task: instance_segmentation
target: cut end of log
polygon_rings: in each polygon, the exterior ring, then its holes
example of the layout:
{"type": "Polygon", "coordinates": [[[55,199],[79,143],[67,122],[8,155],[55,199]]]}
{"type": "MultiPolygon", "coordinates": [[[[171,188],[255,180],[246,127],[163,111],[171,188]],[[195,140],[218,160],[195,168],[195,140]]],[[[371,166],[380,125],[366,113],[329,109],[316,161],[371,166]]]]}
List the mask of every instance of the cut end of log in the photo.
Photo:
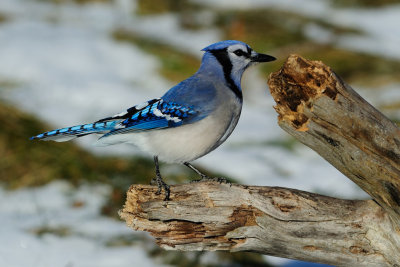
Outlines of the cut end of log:
{"type": "MultiPolygon", "coordinates": [[[[120,217],[125,220],[128,226],[136,230],[149,232],[156,240],[157,244],[166,249],[193,250],[234,250],[235,246],[244,242],[246,240],[227,237],[228,233],[240,227],[247,226],[251,226],[256,224],[256,216],[262,215],[260,211],[253,207],[243,205],[235,207],[235,202],[220,204],[222,203],[215,203],[215,196],[227,191],[220,188],[223,187],[230,187],[230,185],[211,182],[205,182],[203,183],[198,183],[194,186],[189,184],[171,186],[171,201],[164,201],[163,195],[156,195],[157,187],[149,185],[137,185],[131,186],[127,193],[127,199],[123,209],[119,213],[120,217]],[[189,247],[188,244],[194,244],[189,247]],[[192,193],[191,189],[195,189],[192,193]],[[203,216],[207,213],[207,217],[203,216]]],[[[222,201],[230,200],[226,196],[218,198],[222,201]]]]}
{"type": "Polygon", "coordinates": [[[271,73],[268,82],[271,93],[277,104],[274,108],[279,115],[278,120],[286,122],[293,126],[297,131],[307,131],[309,118],[304,110],[308,109],[312,109],[314,101],[323,95],[335,100],[337,93],[336,88],[337,78],[333,76],[331,69],[320,61],[310,61],[292,53],[288,58],[281,69],[277,72],[271,73]]]}

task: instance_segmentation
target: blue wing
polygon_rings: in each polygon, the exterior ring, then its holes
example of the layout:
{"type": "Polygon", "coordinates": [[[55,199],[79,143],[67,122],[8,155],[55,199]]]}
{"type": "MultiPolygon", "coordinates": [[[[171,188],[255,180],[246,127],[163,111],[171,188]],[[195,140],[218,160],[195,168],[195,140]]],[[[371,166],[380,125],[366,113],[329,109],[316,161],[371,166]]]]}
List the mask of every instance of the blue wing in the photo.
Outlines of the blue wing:
{"type": "Polygon", "coordinates": [[[111,135],[142,131],[175,127],[196,121],[202,118],[197,109],[192,106],[186,106],[173,102],[167,102],[162,99],[154,99],[150,101],[140,105],[135,106],[129,109],[124,113],[98,121],[100,122],[120,120],[113,130],[101,137],[101,138],[106,137],[111,135]]]}
{"type": "Polygon", "coordinates": [[[165,128],[170,127],[175,127],[196,121],[204,117],[200,113],[195,107],[178,104],[174,102],[168,102],[158,98],[130,108],[125,112],[109,117],[100,120],[93,123],[80,125],[58,129],[47,132],[31,137],[31,139],[46,140],[52,140],[62,142],[86,135],[99,133],[104,134],[101,138],[106,137],[111,135],[165,128]]]}
{"type": "Polygon", "coordinates": [[[166,128],[175,127],[195,122],[204,118],[208,115],[215,109],[216,89],[212,82],[203,79],[194,75],[171,88],[162,98],[154,99],[141,105],[136,106],[129,109],[119,117],[113,117],[104,119],[124,119],[116,127],[116,128],[103,136],[101,137],[106,137],[111,135],[124,133],[166,128]]]}
{"type": "Polygon", "coordinates": [[[125,112],[109,117],[102,119],[93,123],[80,125],[58,129],[40,134],[31,138],[41,140],[67,141],[79,137],[91,134],[104,134],[101,138],[113,135],[133,132],[146,131],[156,129],[161,129],[179,126],[195,122],[204,118],[210,114],[215,108],[216,90],[212,82],[205,81],[196,76],[192,76],[172,88],[161,98],[154,99],[130,108],[125,112]]]}

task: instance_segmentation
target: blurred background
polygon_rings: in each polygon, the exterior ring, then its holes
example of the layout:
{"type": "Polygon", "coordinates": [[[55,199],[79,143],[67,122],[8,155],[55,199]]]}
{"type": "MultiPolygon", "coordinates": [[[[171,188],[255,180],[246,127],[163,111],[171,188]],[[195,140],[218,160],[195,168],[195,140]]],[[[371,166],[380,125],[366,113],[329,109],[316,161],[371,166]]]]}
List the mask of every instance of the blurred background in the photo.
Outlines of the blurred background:
{"type": "MultiPolygon", "coordinates": [[[[243,78],[244,104],[242,116],[236,129],[226,143],[210,154],[196,161],[195,165],[211,175],[221,175],[239,183],[290,187],[342,198],[362,199],[367,197],[359,188],[312,151],[289,136],[278,127],[272,99],[266,83],[269,73],[278,69],[290,53],[296,53],[313,60],[321,60],[328,65],[365,98],[395,122],[400,122],[400,1],[396,0],[245,0],[0,0],[0,207],[1,229],[0,266],[142,266],[318,266],[250,253],[196,252],[172,252],[159,249],[149,234],[130,231],[118,218],[117,212],[123,204],[126,190],[132,183],[148,183],[154,177],[154,168],[150,157],[126,145],[99,148],[92,145],[97,137],[86,137],[70,143],[32,142],[29,137],[55,128],[90,122],[118,113],[136,104],[162,95],[167,89],[195,72],[201,60],[201,49],[214,42],[227,39],[236,39],[246,42],[257,51],[275,56],[277,61],[250,69],[243,78]]],[[[162,164],[161,170],[168,183],[181,183],[197,177],[182,166],[162,164]]]]}

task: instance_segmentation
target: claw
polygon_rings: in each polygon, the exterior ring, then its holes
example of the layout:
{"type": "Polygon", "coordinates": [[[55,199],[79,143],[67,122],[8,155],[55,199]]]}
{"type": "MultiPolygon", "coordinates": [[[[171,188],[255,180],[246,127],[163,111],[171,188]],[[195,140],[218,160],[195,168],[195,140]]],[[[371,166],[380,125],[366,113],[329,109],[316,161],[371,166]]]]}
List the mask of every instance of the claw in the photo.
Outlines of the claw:
{"type": "Polygon", "coordinates": [[[162,178],[159,170],[158,157],[156,156],[154,156],[154,160],[156,169],[156,178],[153,178],[150,183],[152,184],[156,184],[158,187],[158,191],[157,189],[156,195],[160,195],[162,191],[163,188],[165,192],[165,196],[164,201],[166,201],[170,200],[170,186],[164,182],[162,178]]]}
{"type": "Polygon", "coordinates": [[[189,163],[187,162],[185,162],[184,165],[185,165],[194,171],[201,176],[201,179],[191,181],[191,183],[201,182],[206,181],[215,181],[221,183],[219,184],[225,183],[223,184],[228,184],[231,186],[232,184],[226,178],[220,177],[209,177],[201,172],[189,163]]]}
{"type": "Polygon", "coordinates": [[[226,178],[220,177],[214,177],[202,176],[202,178],[197,180],[193,180],[189,183],[195,183],[199,182],[212,181],[217,182],[221,184],[223,183],[226,184],[230,184],[228,185],[232,186],[232,183],[227,180],[226,178]]]}
{"type": "Polygon", "coordinates": [[[157,185],[158,189],[156,193],[154,194],[159,195],[160,195],[162,191],[163,188],[165,192],[165,196],[164,201],[170,200],[170,186],[163,181],[161,177],[162,176],[157,176],[157,177],[152,179],[151,182],[152,185],[157,185]]]}

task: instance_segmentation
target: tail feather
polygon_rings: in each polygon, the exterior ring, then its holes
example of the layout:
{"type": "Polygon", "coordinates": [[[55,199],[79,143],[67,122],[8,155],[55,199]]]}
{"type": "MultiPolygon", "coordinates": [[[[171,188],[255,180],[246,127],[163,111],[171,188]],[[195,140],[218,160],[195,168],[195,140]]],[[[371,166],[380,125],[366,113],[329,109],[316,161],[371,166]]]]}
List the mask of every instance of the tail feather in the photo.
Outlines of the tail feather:
{"type": "Polygon", "coordinates": [[[29,139],[34,140],[41,140],[48,141],[50,140],[60,142],[68,141],[75,138],[91,134],[98,133],[106,133],[114,129],[116,124],[120,121],[108,121],[106,122],[97,122],[93,123],[74,126],[70,127],[62,128],[50,131],[34,136],[29,139]]]}

